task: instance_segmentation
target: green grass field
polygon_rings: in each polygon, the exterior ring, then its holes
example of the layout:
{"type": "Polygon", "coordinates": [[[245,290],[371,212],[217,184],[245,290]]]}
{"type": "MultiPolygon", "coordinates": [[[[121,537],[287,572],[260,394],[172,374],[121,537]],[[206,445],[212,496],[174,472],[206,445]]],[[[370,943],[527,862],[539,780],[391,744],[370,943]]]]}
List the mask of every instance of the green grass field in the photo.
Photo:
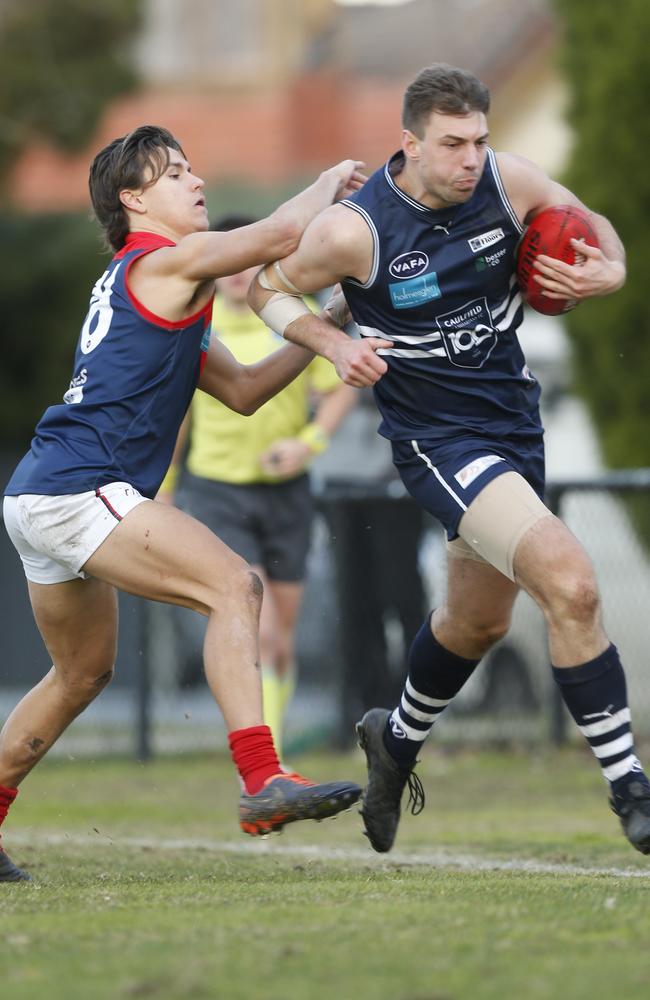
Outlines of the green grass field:
{"type": "MultiPolygon", "coordinates": [[[[27,781],[3,831],[10,854],[33,872],[34,884],[0,885],[2,1000],[91,1000],[201,998],[292,1000],[496,1000],[556,998],[647,998],[650,994],[650,862],[628,846],[607,806],[604,784],[590,755],[572,750],[541,755],[438,752],[430,746],[419,768],[427,793],[427,807],[420,817],[405,816],[394,853],[380,857],[367,848],[356,811],[320,824],[303,822],[261,843],[239,834],[236,822],[237,786],[227,758],[163,758],[145,766],[126,761],[46,761],[27,781]]],[[[362,754],[308,757],[291,762],[313,778],[363,777],[362,754]]]]}

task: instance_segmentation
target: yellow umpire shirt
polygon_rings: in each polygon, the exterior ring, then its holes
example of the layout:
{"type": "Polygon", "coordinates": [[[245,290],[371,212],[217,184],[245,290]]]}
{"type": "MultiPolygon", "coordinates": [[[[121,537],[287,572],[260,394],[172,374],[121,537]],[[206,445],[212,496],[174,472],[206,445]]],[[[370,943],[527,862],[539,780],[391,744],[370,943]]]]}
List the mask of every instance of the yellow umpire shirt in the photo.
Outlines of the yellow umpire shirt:
{"type": "MultiPolygon", "coordinates": [[[[190,443],[186,466],[194,476],[237,484],[278,481],[276,477],[263,472],[258,458],[278,439],[296,437],[309,421],[311,393],[332,391],[341,384],[334,368],[328,360],[317,356],[297,378],[250,416],[240,415],[198,389],[193,398],[190,443]]],[[[241,364],[254,364],[282,346],[285,342],[273,332],[250,310],[240,313],[227,308],[217,295],[213,310],[212,333],[218,337],[241,364]]]]}

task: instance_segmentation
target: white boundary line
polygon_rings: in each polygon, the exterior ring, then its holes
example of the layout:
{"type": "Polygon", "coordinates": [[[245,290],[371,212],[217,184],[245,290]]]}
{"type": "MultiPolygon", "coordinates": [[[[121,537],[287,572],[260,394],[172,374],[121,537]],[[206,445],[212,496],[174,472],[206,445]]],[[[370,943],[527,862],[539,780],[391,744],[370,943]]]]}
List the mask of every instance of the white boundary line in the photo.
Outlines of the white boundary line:
{"type": "Polygon", "coordinates": [[[68,845],[86,847],[92,845],[170,851],[198,850],[215,854],[302,859],[325,862],[329,861],[376,867],[447,868],[469,871],[495,871],[585,876],[612,876],[620,878],[650,879],[650,870],[627,868],[587,866],[546,862],[530,859],[502,859],[454,853],[445,850],[425,851],[393,852],[387,855],[378,855],[369,848],[327,847],[316,845],[280,845],[269,842],[269,838],[242,842],[176,838],[112,837],[98,831],[86,835],[42,832],[13,832],[7,840],[10,853],[13,844],[32,847],[68,845]]]}

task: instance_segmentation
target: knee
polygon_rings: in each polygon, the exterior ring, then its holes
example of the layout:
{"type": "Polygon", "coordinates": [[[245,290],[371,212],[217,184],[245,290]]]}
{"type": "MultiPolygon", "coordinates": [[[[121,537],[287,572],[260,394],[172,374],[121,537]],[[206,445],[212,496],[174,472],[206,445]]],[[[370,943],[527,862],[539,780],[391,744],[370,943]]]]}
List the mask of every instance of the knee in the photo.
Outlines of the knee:
{"type": "Polygon", "coordinates": [[[262,581],[245,560],[231,553],[231,561],[225,572],[218,579],[204,580],[200,602],[191,602],[188,606],[205,614],[231,614],[234,608],[245,606],[253,607],[258,613],[261,606],[264,589],[262,581]]]}
{"type": "Polygon", "coordinates": [[[65,700],[72,705],[84,707],[92,702],[111,681],[114,676],[114,666],[112,664],[103,669],[100,667],[81,676],[72,676],[55,668],[55,676],[58,681],[65,700]]]}
{"type": "Polygon", "coordinates": [[[264,589],[262,581],[256,573],[249,569],[247,572],[247,598],[253,603],[261,605],[264,589]]]}
{"type": "Polygon", "coordinates": [[[488,652],[495,644],[505,637],[509,629],[510,621],[502,621],[476,622],[468,628],[468,636],[477,652],[477,656],[481,656],[488,652]]]}
{"type": "Polygon", "coordinates": [[[552,583],[548,600],[548,611],[551,616],[556,615],[569,619],[582,624],[589,624],[598,616],[600,607],[600,599],[598,587],[594,575],[590,570],[584,571],[566,571],[558,576],[552,583]]]}
{"type": "MultiPolygon", "coordinates": [[[[262,581],[258,575],[250,569],[249,565],[242,561],[227,581],[227,590],[228,596],[236,605],[249,607],[254,613],[259,614],[262,602],[264,589],[262,581]]],[[[223,604],[223,593],[215,597],[214,607],[218,609],[223,604]]]]}
{"type": "Polygon", "coordinates": [[[480,659],[499,641],[506,635],[510,627],[511,617],[509,613],[502,616],[483,619],[473,617],[469,618],[453,616],[441,608],[441,613],[435,612],[433,622],[435,635],[443,645],[470,659],[480,659]]]}

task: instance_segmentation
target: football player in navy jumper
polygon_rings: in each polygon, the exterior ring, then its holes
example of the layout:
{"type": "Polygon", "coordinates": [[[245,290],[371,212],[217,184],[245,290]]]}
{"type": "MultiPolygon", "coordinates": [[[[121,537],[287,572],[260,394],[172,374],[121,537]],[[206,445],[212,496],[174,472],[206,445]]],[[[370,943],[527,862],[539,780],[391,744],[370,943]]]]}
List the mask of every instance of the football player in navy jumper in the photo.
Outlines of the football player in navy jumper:
{"type": "MultiPolygon", "coordinates": [[[[228,232],[210,232],[202,180],[193,172],[178,141],[164,128],[143,125],[99,151],[90,170],[90,191],[95,214],[115,255],[95,286],[77,347],[72,380],[61,404],[50,407],[39,422],[30,448],[5,488],[4,521],[25,568],[34,616],[53,663],[50,672],[18,704],[0,732],[0,824],[15,798],[20,783],[71,722],[111,680],[116,647],[118,588],[149,599],[184,605],[208,616],[204,658],[207,681],[226,721],[232,755],[241,777],[240,823],[245,833],[261,834],[295,820],[330,816],[356,801],[362,789],[346,781],[317,785],[281,769],[268,727],[263,725],[258,643],[262,583],[243,561],[197,520],[154,499],[170,461],[177,432],[197,385],[238,412],[251,413],[286,385],[314,358],[312,352],[290,344],[253,366],[241,366],[209,330],[215,278],[261,264],[294,250],[307,223],[336,198],[352,193],[365,181],[358,162],[349,159],[323,172],[315,183],[259,223],[228,232]]],[[[0,848],[0,882],[29,878],[0,848]]]]}
{"type": "MultiPolygon", "coordinates": [[[[603,628],[598,587],[588,555],[566,526],[543,504],[544,460],[538,384],[527,366],[516,335],[524,312],[515,272],[515,248],[526,223],[543,208],[566,203],[587,210],[601,248],[574,243],[583,258],[575,267],[540,255],[535,266],[540,287],[550,298],[580,300],[617,291],[626,275],[624,250],[612,225],[531,162],[517,155],[493,152],[488,144],[489,91],[472,74],[440,63],[421,71],[404,96],[401,147],[361,190],[312,221],[295,253],[263,269],[250,290],[251,305],[288,339],[328,356],[348,385],[372,385],[381,415],[380,433],[390,439],[397,469],[413,497],[445,525],[448,536],[447,595],[414,638],[402,700],[393,712],[372,708],[356,727],[369,769],[362,810],[367,835],[376,851],[389,851],[395,839],[403,790],[408,784],[413,812],[423,805],[423,791],[413,768],[419,750],[435,722],[493,644],[506,634],[519,588],[531,595],[545,615],[554,676],[571,714],[591,746],[609,786],[611,804],[633,846],[650,854],[650,786],[635,753],[623,667],[603,628]],[[339,282],[362,338],[356,340],[305,310],[296,317],[298,296],[339,282]]],[[[340,300],[333,307],[345,319],[340,300]]]]}

